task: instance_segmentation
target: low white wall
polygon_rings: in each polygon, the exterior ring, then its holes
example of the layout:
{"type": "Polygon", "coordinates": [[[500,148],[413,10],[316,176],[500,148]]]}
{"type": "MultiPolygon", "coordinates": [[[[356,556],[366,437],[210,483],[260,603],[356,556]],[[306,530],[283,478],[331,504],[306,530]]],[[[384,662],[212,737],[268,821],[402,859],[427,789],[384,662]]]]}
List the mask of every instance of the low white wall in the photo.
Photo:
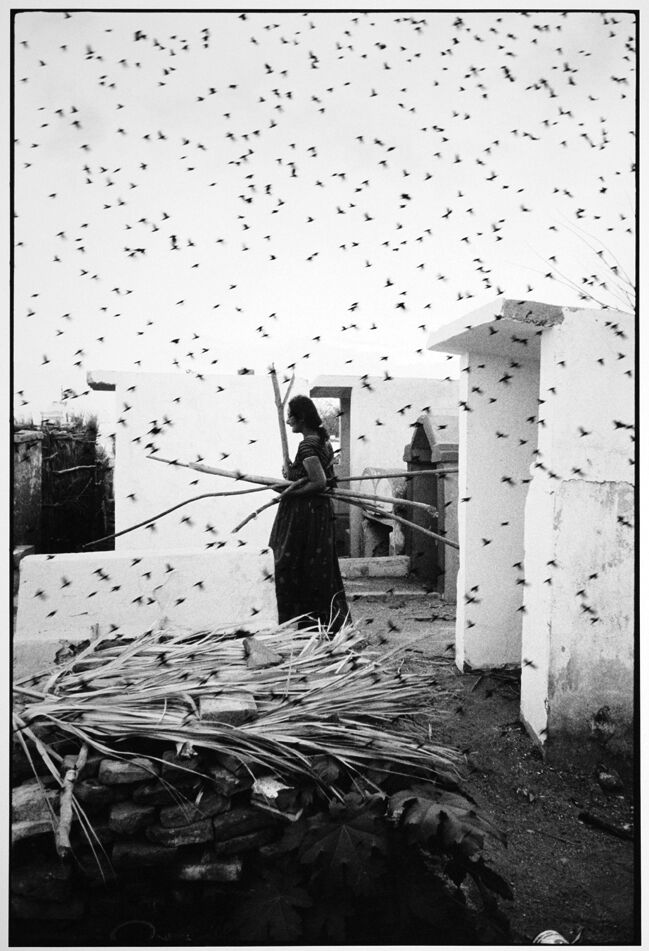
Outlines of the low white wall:
{"type": "Polygon", "coordinates": [[[520,663],[523,586],[517,583],[522,576],[523,546],[524,509],[529,479],[529,468],[536,445],[536,420],[538,392],[538,365],[536,360],[517,360],[518,367],[512,369],[510,357],[469,353],[461,356],[460,399],[469,409],[460,409],[459,426],[460,437],[458,499],[458,519],[460,550],[457,590],[456,663],[461,670],[467,664],[476,669],[520,663]],[[506,374],[509,382],[500,382],[506,374]]]}
{"type": "Polygon", "coordinates": [[[98,626],[99,634],[104,635],[113,630],[126,634],[142,633],[167,618],[170,624],[193,630],[208,630],[224,625],[240,625],[252,629],[277,622],[272,553],[256,555],[239,552],[206,552],[202,550],[133,551],[127,552],[101,552],[89,554],[32,555],[22,559],[14,647],[14,676],[18,678],[50,665],[65,642],[75,643],[92,637],[98,626]]]}
{"type": "Polygon", "coordinates": [[[634,558],[633,518],[634,444],[634,385],[632,380],[634,331],[632,318],[614,311],[565,309],[562,323],[544,332],[541,344],[540,415],[539,441],[526,517],[526,600],[522,652],[528,663],[523,667],[521,712],[534,736],[558,744],[564,737],[591,736],[592,717],[604,706],[609,706],[616,744],[628,746],[633,710],[634,558]]]}

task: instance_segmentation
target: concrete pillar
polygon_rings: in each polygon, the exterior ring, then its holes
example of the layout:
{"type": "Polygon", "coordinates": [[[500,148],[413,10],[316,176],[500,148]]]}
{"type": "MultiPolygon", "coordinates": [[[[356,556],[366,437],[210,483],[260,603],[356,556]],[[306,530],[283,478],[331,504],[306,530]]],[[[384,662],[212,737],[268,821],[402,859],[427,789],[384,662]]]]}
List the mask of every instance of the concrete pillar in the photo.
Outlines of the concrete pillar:
{"type": "Polygon", "coordinates": [[[466,353],[461,356],[459,437],[458,520],[460,550],[457,592],[456,663],[461,670],[466,665],[477,668],[520,663],[523,587],[516,582],[522,575],[525,500],[529,479],[529,468],[536,445],[536,421],[538,390],[538,364],[536,360],[518,360],[513,368],[511,358],[494,354],[466,353]]]}

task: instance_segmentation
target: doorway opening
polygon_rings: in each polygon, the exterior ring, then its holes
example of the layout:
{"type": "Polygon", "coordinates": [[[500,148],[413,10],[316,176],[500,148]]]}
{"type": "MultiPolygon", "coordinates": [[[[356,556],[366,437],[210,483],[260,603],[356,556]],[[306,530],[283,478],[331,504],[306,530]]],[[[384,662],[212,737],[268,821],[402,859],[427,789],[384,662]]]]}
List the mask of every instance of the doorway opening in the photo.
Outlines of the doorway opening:
{"type": "MultiPolygon", "coordinates": [[[[344,478],[350,476],[350,422],[351,388],[343,387],[318,387],[311,390],[311,395],[326,428],[334,450],[334,472],[337,477],[344,478]]],[[[349,506],[345,503],[335,499],[333,503],[336,522],[335,528],[337,553],[339,557],[349,557],[351,549],[350,536],[350,521],[349,506]]],[[[343,483],[342,488],[348,488],[347,484],[343,483]]]]}

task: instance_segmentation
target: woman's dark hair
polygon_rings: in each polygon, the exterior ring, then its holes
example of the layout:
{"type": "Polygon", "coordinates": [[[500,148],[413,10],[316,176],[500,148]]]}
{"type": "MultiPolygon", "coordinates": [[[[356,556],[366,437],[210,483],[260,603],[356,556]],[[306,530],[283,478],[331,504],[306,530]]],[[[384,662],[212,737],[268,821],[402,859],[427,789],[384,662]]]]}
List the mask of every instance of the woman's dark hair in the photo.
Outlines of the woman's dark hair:
{"type": "Polygon", "coordinates": [[[323,424],[316,407],[312,400],[308,397],[302,395],[298,395],[289,400],[288,406],[291,414],[310,428],[318,431],[319,437],[322,443],[328,438],[328,434],[323,424]]]}

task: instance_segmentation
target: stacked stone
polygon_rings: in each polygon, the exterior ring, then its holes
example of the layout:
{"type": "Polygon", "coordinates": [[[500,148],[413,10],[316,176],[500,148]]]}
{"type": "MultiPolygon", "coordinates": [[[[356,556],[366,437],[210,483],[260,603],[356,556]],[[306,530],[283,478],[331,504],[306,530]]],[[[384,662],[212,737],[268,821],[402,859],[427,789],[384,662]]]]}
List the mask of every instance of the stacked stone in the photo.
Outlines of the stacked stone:
{"type": "Polygon", "coordinates": [[[72,865],[60,862],[53,852],[53,826],[58,816],[59,790],[44,777],[23,783],[12,791],[12,840],[15,845],[11,888],[13,913],[20,918],[54,919],[81,918],[85,911],[83,898],[89,887],[135,875],[140,870],[171,883],[236,883],[241,879],[246,859],[278,837],[283,819],[250,802],[252,779],[232,757],[180,757],[168,750],[159,761],[142,757],[126,760],[96,757],[88,760],[75,785],[75,796],[86,813],[101,847],[92,851],[78,821],[73,822],[71,838],[74,854],[72,865]]]}

